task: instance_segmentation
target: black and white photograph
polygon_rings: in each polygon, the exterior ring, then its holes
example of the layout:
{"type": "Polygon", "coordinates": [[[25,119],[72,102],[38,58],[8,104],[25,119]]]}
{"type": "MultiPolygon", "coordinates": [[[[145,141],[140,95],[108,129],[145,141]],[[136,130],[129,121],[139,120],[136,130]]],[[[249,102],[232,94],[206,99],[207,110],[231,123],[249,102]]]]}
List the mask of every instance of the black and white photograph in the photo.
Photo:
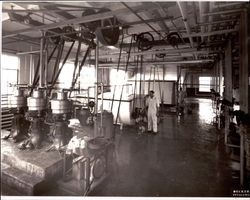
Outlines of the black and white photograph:
{"type": "Polygon", "coordinates": [[[9,1],[0,2],[1,92],[1,196],[2,200],[31,199],[64,199],[101,198],[108,197],[165,199],[208,198],[250,199],[250,24],[250,1],[201,1],[133,0],[39,1],[9,1]]]}

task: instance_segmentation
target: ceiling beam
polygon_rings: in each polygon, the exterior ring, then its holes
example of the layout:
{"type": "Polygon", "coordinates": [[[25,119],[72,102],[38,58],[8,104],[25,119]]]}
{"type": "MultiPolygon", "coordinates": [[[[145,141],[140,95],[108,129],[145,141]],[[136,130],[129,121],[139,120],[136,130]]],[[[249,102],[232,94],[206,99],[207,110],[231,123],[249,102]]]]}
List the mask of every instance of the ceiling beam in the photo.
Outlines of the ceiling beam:
{"type": "MultiPolygon", "coordinates": [[[[182,49],[175,49],[161,50],[147,51],[135,52],[131,52],[130,55],[132,56],[143,55],[147,55],[164,54],[168,54],[183,53],[187,53],[206,54],[211,53],[210,51],[206,51],[202,50],[199,51],[195,48],[184,48],[182,49]]],[[[116,56],[119,56],[119,53],[113,53],[115,54],[99,55],[99,58],[108,58],[116,56]]],[[[127,55],[127,53],[123,53],[120,55],[125,56],[127,55]]]]}
{"type": "MultiPolygon", "coordinates": [[[[81,8],[86,9],[90,8],[95,9],[100,9],[99,7],[87,6],[83,6],[75,5],[74,6],[72,2],[69,2],[69,4],[60,4],[56,2],[60,2],[58,1],[54,1],[53,3],[52,1],[53,5],[54,5],[58,7],[74,8],[79,8],[79,9],[81,8]]],[[[37,5],[52,5],[50,4],[52,3],[47,1],[41,2],[43,1],[33,1],[32,0],[32,4],[37,5]]],[[[17,2],[21,5],[22,4],[24,5],[31,4],[31,2],[29,1],[24,1],[20,2],[17,2]]]]}
{"type": "MultiPolygon", "coordinates": [[[[185,60],[175,61],[147,61],[143,62],[143,65],[156,65],[173,64],[198,64],[203,63],[214,62],[214,60],[212,59],[200,59],[198,60],[187,60],[183,61],[185,60]]],[[[110,67],[117,66],[117,63],[99,63],[99,67],[110,67]]],[[[131,66],[132,68],[136,66],[137,62],[130,62],[129,64],[131,69],[131,66]],[[132,66],[133,64],[135,66],[132,66]]],[[[120,66],[126,66],[127,63],[126,62],[122,62],[121,64],[120,62],[120,66]]]]}
{"type": "Polygon", "coordinates": [[[205,16],[218,15],[225,14],[238,13],[243,11],[243,9],[234,9],[232,10],[226,10],[214,12],[204,13],[201,15],[205,16]]]}
{"type": "Polygon", "coordinates": [[[137,12],[126,4],[127,3],[121,2],[123,5],[135,15],[143,22],[156,33],[160,36],[162,37],[161,33],[157,30],[151,25],[144,20],[137,12]]]}
{"type": "Polygon", "coordinates": [[[224,19],[226,20],[221,20],[213,21],[205,23],[199,23],[196,25],[201,26],[205,26],[213,24],[218,24],[230,22],[238,21],[240,19],[226,19],[228,20],[224,19]]]}
{"type": "Polygon", "coordinates": [[[41,13],[46,12],[44,13],[51,12],[59,12],[63,11],[67,12],[76,11],[81,11],[81,12],[84,10],[80,9],[70,9],[64,10],[56,8],[52,8],[54,9],[2,9],[2,12],[5,13],[41,13]]]}
{"type": "Polygon", "coordinates": [[[235,29],[228,29],[215,31],[202,33],[193,33],[189,35],[192,37],[198,37],[202,36],[200,37],[215,35],[219,35],[228,33],[240,31],[239,30],[238,28],[233,28],[235,29]]]}
{"type": "Polygon", "coordinates": [[[181,2],[177,1],[177,4],[179,8],[180,12],[182,16],[182,19],[186,29],[187,35],[188,36],[192,49],[194,46],[194,42],[192,37],[190,36],[191,32],[190,27],[187,21],[188,21],[187,12],[187,2],[181,2]]]}
{"type": "MultiPolygon", "coordinates": [[[[153,15],[164,17],[162,16],[167,16],[167,12],[165,12],[165,11],[161,5],[160,6],[159,2],[152,2],[153,6],[156,6],[157,9],[159,9],[154,12],[150,14],[155,14],[153,15]]],[[[162,30],[165,30],[168,34],[169,30],[169,29],[165,21],[162,20],[158,22],[158,23],[162,30]]]]}
{"type": "Polygon", "coordinates": [[[220,3],[219,4],[217,3],[213,5],[217,8],[223,8],[233,6],[243,5],[242,4],[247,2],[240,2],[240,1],[236,3],[224,3],[226,2],[220,3]]]}
{"type": "MultiPolygon", "coordinates": [[[[114,11],[110,11],[102,13],[99,13],[91,15],[81,17],[63,21],[61,22],[53,23],[40,26],[36,27],[19,30],[6,35],[3,35],[2,38],[5,38],[14,36],[18,34],[28,33],[36,31],[41,31],[41,30],[45,31],[51,29],[68,25],[73,25],[83,23],[92,22],[94,21],[106,19],[114,17],[116,15],[120,15],[128,13],[128,9],[126,8],[122,8],[124,9],[119,9],[114,11]]],[[[150,7],[146,4],[147,5],[133,7],[133,9],[138,11],[139,10],[141,11],[146,9],[150,7]]]]}

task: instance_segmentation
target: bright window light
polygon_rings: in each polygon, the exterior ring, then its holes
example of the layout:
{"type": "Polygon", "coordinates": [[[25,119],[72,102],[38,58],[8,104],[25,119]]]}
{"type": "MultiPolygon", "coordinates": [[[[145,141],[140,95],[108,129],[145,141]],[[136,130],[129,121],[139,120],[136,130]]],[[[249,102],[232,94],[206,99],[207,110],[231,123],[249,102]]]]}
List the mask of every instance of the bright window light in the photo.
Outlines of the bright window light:
{"type": "Polygon", "coordinates": [[[211,82],[212,78],[210,77],[199,77],[199,92],[210,92],[211,86],[211,82]]]}
{"type": "Polygon", "coordinates": [[[126,73],[124,72],[126,71],[120,70],[112,69],[110,72],[110,81],[111,85],[121,85],[126,84],[128,77],[126,73]]]}
{"type": "Polygon", "coordinates": [[[72,63],[65,63],[65,64],[60,74],[59,79],[59,87],[62,88],[69,89],[71,87],[72,79],[74,68],[74,64],[72,63]]]}
{"type": "MultiPolygon", "coordinates": [[[[80,78],[80,84],[82,89],[86,89],[90,86],[94,86],[95,82],[95,68],[91,66],[83,66],[81,71],[80,78]]],[[[74,70],[74,64],[72,63],[66,63],[59,77],[59,84],[60,88],[64,88],[68,89],[71,87],[73,74],[74,70]]],[[[78,85],[79,81],[79,79],[78,79],[75,85],[75,87],[78,85]]],[[[76,74],[77,74],[79,69],[77,67],[76,74]]]]}
{"type": "Polygon", "coordinates": [[[14,87],[10,87],[10,84],[17,84],[18,80],[19,61],[19,58],[16,56],[9,55],[3,54],[1,57],[1,94],[12,94],[14,90],[14,87]]]}
{"type": "Polygon", "coordinates": [[[82,69],[81,73],[80,77],[81,75],[80,81],[81,83],[81,87],[82,89],[86,89],[90,86],[94,86],[96,81],[95,73],[95,69],[94,66],[84,66],[82,69]]]}
{"type": "Polygon", "coordinates": [[[19,69],[19,59],[18,57],[13,55],[9,55],[3,54],[1,57],[1,68],[4,69],[15,69],[15,70],[19,69]]]}

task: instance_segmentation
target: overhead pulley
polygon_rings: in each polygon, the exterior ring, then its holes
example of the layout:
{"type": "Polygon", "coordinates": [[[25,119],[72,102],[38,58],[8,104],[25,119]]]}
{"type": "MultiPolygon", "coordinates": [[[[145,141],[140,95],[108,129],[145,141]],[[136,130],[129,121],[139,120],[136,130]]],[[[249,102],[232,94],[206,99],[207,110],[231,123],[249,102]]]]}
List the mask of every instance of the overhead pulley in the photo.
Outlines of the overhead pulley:
{"type": "Polygon", "coordinates": [[[53,35],[58,33],[59,34],[63,32],[61,28],[53,28],[55,29],[51,29],[46,32],[45,36],[48,37],[50,42],[54,44],[59,44],[59,43],[61,40],[61,36],[59,35],[53,36],[53,35]]]}
{"type": "Polygon", "coordinates": [[[101,43],[106,46],[111,46],[116,45],[119,39],[120,32],[119,27],[107,28],[104,29],[100,27],[98,27],[95,32],[96,36],[101,43]]]}
{"type": "Polygon", "coordinates": [[[76,40],[77,39],[77,35],[75,29],[71,26],[65,26],[65,28],[64,26],[62,30],[65,34],[66,32],[65,37],[65,41],[72,42],[76,40]]]}
{"type": "MultiPolygon", "coordinates": [[[[100,42],[102,44],[106,46],[111,46],[116,45],[119,39],[120,34],[120,30],[118,26],[117,27],[118,22],[116,18],[115,17],[107,19],[94,21],[92,22],[83,23],[80,25],[82,25],[93,33],[95,33],[96,36],[100,42]]],[[[104,8],[97,11],[93,9],[89,9],[84,11],[82,14],[82,16],[86,16],[110,11],[111,10],[107,9],[104,8]]]]}
{"type": "Polygon", "coordinates": [[[178,44],[181,39],[180,35],[176,32],[172,32],[167,35],[167,39],[168,43],[174,47],[178,47],[178,44]]]}
{"type": "Polygon", "coordinates": [[[144,51],[151,49],[153,46],[154,38],[152,34],[148,32],[144,32],[142,33],[138,34],[140,35],[134,35],[134,39],[137,43],[138,47],[139,50],[144,51]]]}

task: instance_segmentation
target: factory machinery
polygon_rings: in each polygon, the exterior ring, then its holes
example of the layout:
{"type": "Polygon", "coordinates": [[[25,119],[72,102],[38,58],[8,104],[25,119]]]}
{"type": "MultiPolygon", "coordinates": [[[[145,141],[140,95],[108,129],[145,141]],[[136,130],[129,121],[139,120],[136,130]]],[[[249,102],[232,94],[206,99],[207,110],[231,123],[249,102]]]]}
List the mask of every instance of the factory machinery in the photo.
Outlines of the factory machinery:
{"type": "MultiPolygon", "coordinates": [[[[78,195],[87,195],[91,188],[100,183],[110,173],[114,157],[114,143],[113,114],[103,110],[103,105],[98,113],[98,87],[101,87],[103,92],[103,86],[98,80],[95,85],[95,102],[90,103],[86,109],[71,99],[71,94],[74,90],[81,91],[76,86],[82,68],[91,50],[95,50],[96,60],[95,70],[98,70],[98,60],[99,42],[106,46],[117,44],[120,34],[120,27],[102,29],[100,24],[106,24],[110,24],[110,19],[105,19],[103,23],[100,20],[95,22],[81,24],[84,30],[76,34],[74,29],[65,29],[60,35],[48,34],[42,31],[40,51],[40,57],[35,70],[32,84],[21,89],[18,84],[16,94],[11,97],[9,104],[13,111],[14,117],[10,134],[4,138],[5,140],[12,138],[18,144],[10,144],[14,148],[18,147],[25,156],[27,152],[33,152],[34,157],[39,157],[40,153],[57,151],[61,157],[61,167],[55,168],[61,176],[58,177],[59,187],[78,195]],[[70,55],[74,44],[79,41],[75,61],[75,66],[70,89],[57,89],[56,84],[61,72],[70,55]],[[48,66],[56,50],[57,54],[55,64],[50,82],[48,79],[48,66]],[[81,122],[79,126],[69,126],[69,120],[76,117],[81,122]],[[79,60],[81,47],[82,42],[88,47],[81,61],[79,60]],[[63,53],[66,42],[71,43],[71,45],[63,59],[63,53]],[[49,44],[53,44],[54,48],[48,56],[48,48],[49,44]],[[77,112],[76,106],[79,108],[77,112]],[[87,121],[91,123],[85,123],[87,121]]],[[[112,24],[117,25],[118,21],[112,17],[112,24]]],[[[56,30],[50,30],[55,34],[56,30]]],[[[98,79],[96,72],[96,81],[98,79]]],[[[37,163],[43,163],[42,160],[37,163]]]]}
{"type": "Polygon", "coordinates": [[[12,141],[15,143],[20,141],[28,137],[28,135],[29,121],[25,119],[25,114],[27,110],[27,99],[24,95],[24,90],[19,88],[15,91],[15,92],[13,96],[10,97],[9,102],[9,107],[11,108],[11,112],[12,112],[14,116],[12,120],[12,126],[9,134],[2,139],[5,139],[6,140],[10,138],[14,140],[12,141]]]}
{"type": "Polygon", "coordinates": [[[14,142],[13,146],[17,146],[20,150],[33,151],[39,148],[42,152],[46,152],[54,150],[59,152],[62,160],[61,175],[58,180],[60,188],[74,193],[80,195],[86,195],[91,189],[101,182],[110,172],[114,156],[113,114],[102,110],[93,115],[93,102],[90,103],[86,109],[83,105],[76,105],[75,102],[68,98],[68,92],[63,90],[58,91],[52,95],[51,99],[45,96],[46,92],[45,88],[35,89],[30,97],[27,97],[29,88],[17,88],[15,94],[9,98],[9,105],[12,109],[14,116],[10,133],[3,138],[11,143],[14,142]],[[76,126],[69,126],[69,120],[76,116],[81,123],[76,126]],[[93,118],[93,124],[87,123],[89,117],[93,118]],[[59,179],[63,177],[63,181],[59,179]]]}

